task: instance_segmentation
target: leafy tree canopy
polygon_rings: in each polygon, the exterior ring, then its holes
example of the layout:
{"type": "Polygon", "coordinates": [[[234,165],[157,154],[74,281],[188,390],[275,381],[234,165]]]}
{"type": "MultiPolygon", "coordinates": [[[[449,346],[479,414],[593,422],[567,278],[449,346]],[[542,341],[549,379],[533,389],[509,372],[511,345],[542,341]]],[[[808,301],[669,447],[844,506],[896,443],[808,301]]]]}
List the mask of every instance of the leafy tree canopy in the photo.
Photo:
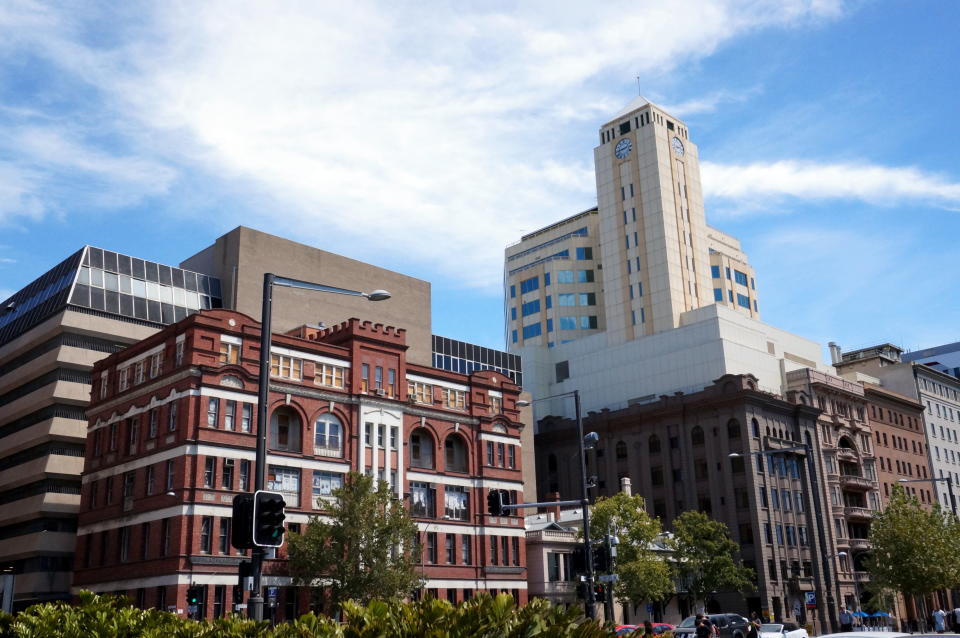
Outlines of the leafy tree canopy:
{"type": "Polygon", "coordinates": [[[734,559],[739,547],[730,537],[729,530],[724,523],[712,519],[702,512],[690,510],[683,513],[674,520],[674,563],[680,578],[695,606],[704,600],[709,593],[721,591],[748,591],[754,587],[755,572],[734,559]]]}
{"type": "Polygon", "coordinates": [[[645,508],[644,499],[638,495],[629,496],[622,492],[613,496],[599,498],[591,511],[591,531],[594,540],[599,541],[607,535],[616,535],[619,539],[615,571],[619,578],[614,591],[619,600],[636,604],[665,599],[674,592],[674,583],[672,571],[664,555],[654,550],[655,543],[662,530],[658,519],[650,517],[645,508]]]}
{"type": "Polygon", "coordinates": [[[916,498],[908,495],[901,485],[895,485],[886,509],[874,517],[870,531],[871,555],[867,562],[867,569],[873,584],[879,588],[889,588],[910,596],[924,595],[942,588],[952,588],[960,584],[958,573],[960,558],[960,527],[954,517],[945,515],[937,505],[930,511],[924,509],[916,498]]]}
{"type": "Polygon", "coordinates": [[[416,568],[417,562],[411,552],[411,542],[418,530],[402,502],[393,498],[387,484],[381,481],[376,487],[373,478],[362,474],[349,473],[342,487],[333,491],[333,499],[323,505],[327,511],[325,518],[313,517],[301,534],[290,534],[288,552],[290,573],[298,584],[313,587],[318,599],[325,590],[334,609],[342,602],[352,600],[364,603],[377,599],[401,599],[420,586],[421,580],[416,568]]]}

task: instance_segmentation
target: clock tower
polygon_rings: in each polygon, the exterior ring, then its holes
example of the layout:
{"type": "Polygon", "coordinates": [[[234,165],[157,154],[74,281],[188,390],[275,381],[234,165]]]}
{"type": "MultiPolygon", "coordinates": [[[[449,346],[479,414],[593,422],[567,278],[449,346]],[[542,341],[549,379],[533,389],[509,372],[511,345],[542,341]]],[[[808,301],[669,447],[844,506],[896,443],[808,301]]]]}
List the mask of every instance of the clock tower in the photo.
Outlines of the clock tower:
{"type": "Polygon", "coordinates": [[[639,96],[600,128],[600,144],[594,149],[599,219],[599,241],[608,343],[627,341],[678,327],[681,313],[713,303],[735,306],[753,317],[759,316],[751,300],[744,304],[742,290],[737,298],[725,281],[731,259],[737,272],[753,283],[753,273],[740,249],[737,240],[706,225],[697,148],[689,138],[687,124],[639,96]]]}

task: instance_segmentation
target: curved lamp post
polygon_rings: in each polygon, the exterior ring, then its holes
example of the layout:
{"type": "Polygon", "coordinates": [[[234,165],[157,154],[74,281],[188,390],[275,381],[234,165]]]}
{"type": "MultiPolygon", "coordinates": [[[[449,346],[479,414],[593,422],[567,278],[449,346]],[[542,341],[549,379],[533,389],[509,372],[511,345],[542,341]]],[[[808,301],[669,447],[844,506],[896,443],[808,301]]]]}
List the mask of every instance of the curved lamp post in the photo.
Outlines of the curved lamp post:
{"type": "MultiPolygon", "coordinates": [[[[264,273],[263,289],[258,390],[256,466],[255,475],[255,491],[264,489],[266,470],[266,449],[268,425],[267,416],[271,357],[270,353],[272,341],[272,295],[274,285],[278,286],[353,296],[364,297],[371,301],[381,301],[391,298],[390,293],[384,290],[375,290],[369,293],[278,276],[272,273],[264,273]]],[[[251,572],[253,579],[253,592],[249,599],[250,616],[257,620],[263,620],[262,571],[264,552],[263,547],[254,547],[252,551],[251,572]]]]}

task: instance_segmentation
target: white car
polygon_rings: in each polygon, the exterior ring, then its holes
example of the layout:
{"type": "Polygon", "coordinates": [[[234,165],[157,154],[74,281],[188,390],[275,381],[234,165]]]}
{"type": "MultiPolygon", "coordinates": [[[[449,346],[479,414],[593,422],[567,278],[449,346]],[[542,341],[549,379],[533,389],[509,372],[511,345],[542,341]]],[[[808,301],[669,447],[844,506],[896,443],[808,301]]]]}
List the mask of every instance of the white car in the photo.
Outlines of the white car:
{"type": "MultiPolygon", "coordinates": [[[[884,631],[854,631],[831,634],[826,634],[818,638],[903,638],[912,634],[898,632],[884,631]]],[[[914,633],[914,638],[918,638],[914,633]]]]}
{"type": "Polygon", "coordinates": [[[805,628],[800,627],[794,623],[786,622],[788,623],[780,623],[762,624],[759,629],[760,638],[809,638],[808,634],[805,628]]]}

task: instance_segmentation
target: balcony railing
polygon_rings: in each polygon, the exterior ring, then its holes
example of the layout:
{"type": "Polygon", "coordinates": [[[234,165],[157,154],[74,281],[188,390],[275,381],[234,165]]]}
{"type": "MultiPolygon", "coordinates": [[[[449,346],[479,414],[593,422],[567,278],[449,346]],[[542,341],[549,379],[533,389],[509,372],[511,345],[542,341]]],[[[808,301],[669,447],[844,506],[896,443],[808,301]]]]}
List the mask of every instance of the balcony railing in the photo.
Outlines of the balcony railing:
{"type": "Polygon", "coordinates": [[[858,538],[850,538],[849,541],[849,545],[851,549],[864,550],[870,549],[870,543],[868,539],[858,538]]]}
{"type": "Polygon", "coordinates": [[[836,455],[839,460],[858,461],[858,458],[855,452],[848,448],[837,448],[836,455]]]}
{"type": "Polygon", "coordinates": [[[851,518],[872,519],[873,513],[871,510],[865,507],[854,507],[848,506],[844,508],[844,515],[851,518]]]}
{"type": "Polygon", "coordinates": [[[873,482],[872,480],[862,476],[841,474],[839,477],[840,486],[847,488],[863,490],[869,490],[873,488],[873,482]]]}

